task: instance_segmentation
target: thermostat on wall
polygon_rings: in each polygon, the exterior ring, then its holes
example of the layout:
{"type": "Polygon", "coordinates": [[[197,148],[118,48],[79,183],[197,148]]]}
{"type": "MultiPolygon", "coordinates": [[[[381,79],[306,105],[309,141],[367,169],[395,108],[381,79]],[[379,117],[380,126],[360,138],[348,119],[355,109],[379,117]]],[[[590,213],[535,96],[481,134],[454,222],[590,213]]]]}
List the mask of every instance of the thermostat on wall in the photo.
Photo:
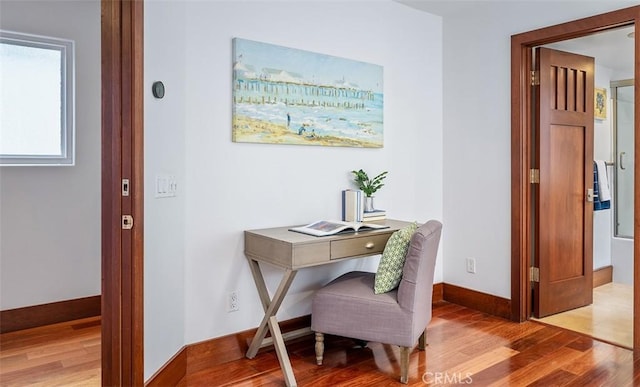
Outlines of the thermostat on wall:
{"type": "Polygon", "coordinates": [[[152,84],[152,92],[154,97],[160,99],[164,98],[165,90],[164,84],[160,81],[157,81],[152,84]]]}

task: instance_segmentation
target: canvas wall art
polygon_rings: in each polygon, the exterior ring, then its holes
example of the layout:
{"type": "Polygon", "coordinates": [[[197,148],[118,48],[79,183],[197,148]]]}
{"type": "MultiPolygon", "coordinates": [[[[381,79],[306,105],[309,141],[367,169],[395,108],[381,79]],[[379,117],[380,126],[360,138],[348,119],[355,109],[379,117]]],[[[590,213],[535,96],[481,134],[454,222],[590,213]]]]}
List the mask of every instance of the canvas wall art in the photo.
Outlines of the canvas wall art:
{"type": "Polygon", "coordinates": [[[607,94],[605,88],[595,88],[594,107],[594,118],[600,120],[606,119],[607,113],[607,94]]]}
{"type": "Polygon", "coordinates": [[[233,38],[233,115],[232,130],[233,141],[238,142],[377,148],[383,147],[383,66],[243,39],[233,38]]]}

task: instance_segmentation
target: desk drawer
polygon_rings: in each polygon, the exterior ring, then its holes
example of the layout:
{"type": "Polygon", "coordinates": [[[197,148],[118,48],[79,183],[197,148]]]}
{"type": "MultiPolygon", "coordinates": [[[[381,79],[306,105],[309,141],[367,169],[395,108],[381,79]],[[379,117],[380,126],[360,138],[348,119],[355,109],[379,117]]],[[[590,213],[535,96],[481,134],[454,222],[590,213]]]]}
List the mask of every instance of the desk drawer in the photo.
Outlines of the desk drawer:
{"type": "Polygon", "coordinates": [[[349,257],[369,255],[380,254],[383,252],[385,245],[391,234],[387,233],[381,234],[377,233],[372,235],[346,239],[342,240],[336,240],[331,242],[331,260],[349,257]]]}
{"type": "Polygon", "coordinates": [[[293,267],[300,267],[325,263],[330,263],[330,246],[328,242],[324,243],[317,243],[294,246],[293,253],[293,267]]]}

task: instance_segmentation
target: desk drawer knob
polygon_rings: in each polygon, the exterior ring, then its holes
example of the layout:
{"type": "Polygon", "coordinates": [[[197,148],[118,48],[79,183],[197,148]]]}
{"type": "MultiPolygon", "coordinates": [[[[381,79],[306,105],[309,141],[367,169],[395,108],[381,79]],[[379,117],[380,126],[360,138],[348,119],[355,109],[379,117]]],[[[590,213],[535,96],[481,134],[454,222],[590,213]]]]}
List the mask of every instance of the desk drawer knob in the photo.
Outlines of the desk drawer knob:
{"type": "Polygon", "coordinates": [[[365,248],[367,249],[371,249],[375,247],[375,246],[374,242],[368,242],[367,244],[366,242],[365,248]]]}

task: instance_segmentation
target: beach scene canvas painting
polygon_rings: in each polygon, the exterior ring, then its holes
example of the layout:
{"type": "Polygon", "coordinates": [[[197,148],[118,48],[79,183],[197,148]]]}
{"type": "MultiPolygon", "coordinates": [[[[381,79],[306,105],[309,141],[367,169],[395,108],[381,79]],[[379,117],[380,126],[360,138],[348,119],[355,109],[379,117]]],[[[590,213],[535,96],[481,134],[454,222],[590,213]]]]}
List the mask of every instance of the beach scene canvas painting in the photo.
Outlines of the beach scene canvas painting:
{"type": "Polygon", "coordinates": [[[383,147],[383,66],[238,38],[233,38],[233,142],[355,147],[378,148],[383,147]]]}

